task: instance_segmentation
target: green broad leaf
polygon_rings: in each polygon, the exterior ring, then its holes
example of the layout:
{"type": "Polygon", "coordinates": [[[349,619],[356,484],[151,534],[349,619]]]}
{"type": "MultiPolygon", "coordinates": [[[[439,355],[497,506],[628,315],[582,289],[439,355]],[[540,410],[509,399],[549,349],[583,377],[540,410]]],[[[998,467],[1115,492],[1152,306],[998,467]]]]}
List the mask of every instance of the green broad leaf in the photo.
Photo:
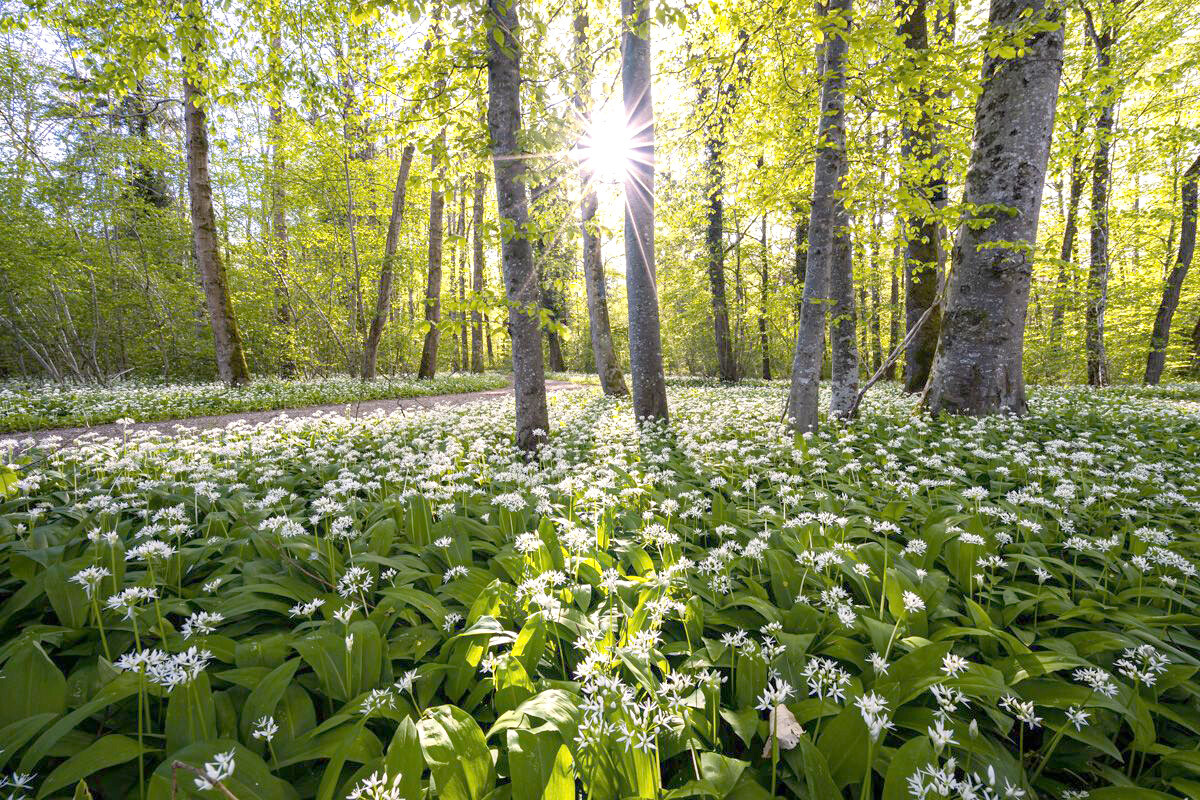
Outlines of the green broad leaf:
{"type": "Polygon", "coordinates": [[[720,715],[732,728],[734,732],[747,748],[751,747],[759,726],[760,718],[759,712],[752,708],[738,710],[725,708],[720,708],[720,715]]]}
{"type": "Polygon", "coordinates": [[[9,758],[17,752],[22,746],[36,735],[44,726],[57,717],[55,713],[43,713],[11,724],[0,729],[0,742],[5,743],[0,751],[0,770],[5,766],[9,758]]]}
{"type": "Polygon", "coordinates": [[[202,798],[206,800],[226,800],[225,796],[215,790],[202,791],[196,788],[191,771],[181,770],[177,778],[178,791],[172,790],[175,762],[181,762],[202,770],[205,764],[213,761],[216,754],[233,751],[235,768],[232,776],[222,782],[238,800],[299,800],[299,795],[290,783],[273,775],[268,766],[259,756],[235,741],[224,739],[195,743],[173,753],[162,762],[150,777],[146,800],[174,800],[179,797],[202,798]]]}
{"type": "Polygon", "coordinates": [[[399,724],[385,755],[385,764],[387,773],[392,776],[399,775],[401,779],[398,789],[400,800],[418,800],[422,797],[421,777],[426,766],[421,748],[419,733],[412,719],[407,717],[399,724]]]}
{"type": "Polygon", "coordinates": [[[300,659],[291,659],[268,673],[252,690],[242,708],[239,729],[243,741],[250,743],[253,729],[260,718],[267,716],[274,717],[276,710],[300,664],[300,659]]]}
{"type": "Polygon", "coordinates": [[[570,752],[556,733],[546,732],[536,734],[526,730],[509,730],[506,735],[512,791],[516,797],[540,797],[546,800],[573,800],[575,783],[570,752]]]}
{"type": "Polygon", "coordinates": [[[908,778],[919,769],[924,767],[934,760],[933,748],[927,736],[919,736],[908,741],[895,752],[888,767],[884,783],[882,800],[910,800],[908,778]]]}
{"type": "Polygon", "coordinates": [[[480,800],[494,788],[496,777],[492,758],[478,725],[468,714],[455,706],[444,705],[427,710],[417,725],[421,748],[431,772],[433,794],[441,800],[480,800]]]}
{"type": "Polygon", "coordinates": [[[493,678],[495,689],[494,703],[496,711],[500,713],[514,709],[534,694],[534,686],[529,676],[519,660],[510,657],[503,660],[502,664],[496,668],[493,678]]]}
{"type": "Polygon", "coordinates": [[[1136,786],[1115,787],[1089,790],[1088,800],[1174,800],[1173,796],[1165,793],[1136,786]]]}
{"type": "Polygon", "coordinates": [[[749,766],[749,762],[743,761],[725,756],[718,753],[706,751],[700,754],[700,772],[702,777],[714,790],[718,798],[727,797],[733,790],[744,772],[749,766]]]}
{"type": "Polygon", "coordinates": [[[32,771],[39,761],[67,734],[84,720],[109,706],[137,693],[138,689],[138,676],[133,673],[125,672],[118,675],[101,689],[92,700],[76,709],[60,719],[37,738],[23,756],[20,765],[20,771],[25,772],[32,771]]]}
{"type": "Polygon", "coordinates": [[[217,738],[216,711],[208,674],[201,672],[192,683],[177,686],[172,689],[168,700],[165,724],[166,748],[169,753],[191,744],[217,738]]]}
{"type": "Polygon", "coordinates": [[[86,748],[55,768],[41,784],[37,797],[43,798],[66,786],[76,782],[82,782],[85,778],[110,767],[127,762],[151,750],[138,744],[137,740],[118,734],[112,734],[100,738],[86,748]]]}
{"type": "Polygon", "coordinates": [[[18,647],[0,672],[0,698],[5,698],[0,704],[0,727],[5,727],[15,722],[46,713],[61,713],[66,710],[67,684],[65,677],[37,642],[28,639],[18,647]]]}

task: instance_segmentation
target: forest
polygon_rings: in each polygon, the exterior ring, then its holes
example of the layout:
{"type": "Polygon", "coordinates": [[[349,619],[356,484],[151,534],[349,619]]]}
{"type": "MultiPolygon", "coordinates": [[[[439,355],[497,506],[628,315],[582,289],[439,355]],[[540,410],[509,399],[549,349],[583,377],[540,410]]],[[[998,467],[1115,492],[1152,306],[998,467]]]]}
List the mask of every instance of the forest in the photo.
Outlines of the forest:
{"type": "Polygon", "coordinates": [[[0,0],[0,750],[0,796],[12,800],[526,800],[1009,800],[1200,800],[1200,285],[1188,276],[1195,251],[1200,170],[1200,0],[117,0],[0,0]]]}

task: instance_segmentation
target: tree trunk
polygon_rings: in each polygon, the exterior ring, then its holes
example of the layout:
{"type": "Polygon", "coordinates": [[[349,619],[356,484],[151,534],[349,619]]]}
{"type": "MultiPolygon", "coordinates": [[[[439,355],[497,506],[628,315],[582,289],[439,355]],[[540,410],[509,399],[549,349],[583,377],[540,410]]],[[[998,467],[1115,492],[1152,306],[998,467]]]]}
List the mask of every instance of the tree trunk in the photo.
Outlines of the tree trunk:
{"type": "MultiPolygon", "coordinates": [[[[588,309],[590,335],[595,366],[603,392],[607,395],[621,397],[628,394],[621,368],[616,357],[612,339],[600,239],[596,229],[595,217],[598,203],[592,172],[585,161],[581,161],[580,174],[582,189],[580,212],[581,216],[582,262],[588,309]]],[[[592,70],[587,31],[589,22],[586,3],[578,1],[575,6],[574,27],[574,67],[576,81],[573,102],[586,128],[591,124],[592,104],[592,70]]]]}
{"type": "MultiPolygon", "coordinates": [[[[832,303],[830,328],[832,380],[830,407],[829,412],[832,417],[846,418],[851,416],[858,389],[858,371],[859,357],[856,341],[856,316],[855,312],[852,250],[849,227],[851,220],[844,198],[839,195],[835,197],[834,221],[835,225],[832,255],[830,263],[830,292],[832,303]]],[[[841,168],[841,183],[847,179],[847,166],[843,153],[841,168]]]]}
{"type": "Polygon", "coordinates": [[[762,253],[760,283],[760,305],[758,319],[762,365],[762,376],[764,380],[771,380],[771,371],[769,330],[768,326],[769,276],[768,219],[768,214],[764,211],[761,222],[762,253]]]}
{"type": "Polygon", "coordinates": [[[191,225],[194,253],[201,277],[213,333],[218,373],[221,380],[232,387],[250,383],[250,375],[228,287],[226,270],[220,253],[209,169],[209,145],[203,93],[196,86],[204,71],[201,43],[203,38],[202,23],[194,12],[187,15],[181,35],[184,66],[184,113],[191,225]]]}
{"type": "Polygon", "coordinates": [[[848,29],[852,14],[852,0],[826,0],[817,6],[818,13],[823,19],[835,14],[843,20],[844,26],[829,26],[826,18],[822,28],[829,27],[825,36],[821,91],[820,99],[821,113],[817,137],[819,144],[815,158],[813,194],[808,231],[808,243],[801,318],[793,360],[788,407],[793,429],[798,432],[814,432],[818,426],[818,390],[824,351],[825,318],[829,295],[836,219],[835,198],[845,160],[844,100],[845,84],[844,66],[848,47],[846,38],[838,32],[848,29]]]}
{"type": "MultiPolygon", "coordinates": [[[[964,206],[981,210],[960,225],[954,248],[941,340],[925,398],[931,411],[978,415],[1003,411],[1021,414],[1027,409],[1021,359],[1037,226],[1063,59],[1063,29],[1057,24],[1054,30],[1039,32],[1028,38],[1021,56],[1007,59],[994,54],[984,58],[982,91],[976,106],[973,146],[964,188],[964,206]]],[[[991,0],[989,26],[1002,31],[1020,30],[1043,15],[1051,22],[1059,22],[1057,12],[1043,0],[991,0]]]]}
{"type": "Polygon", "coordinates": [[[651,75],[650,20],[648,0],[622,0],[622,16],[626,21],[622,31],[621,66],[624,108],[631,139],[631,157],[626,174],[625,243],[630,355],[634,413],[637,419],[668,420],[668,410],[661,349],[660,326],[655,268],[654,206],[655,146],[651,75]]]}
{"type": "Polygon", "coordinates": [[[428,254],[428,267],[425,297],[425,320],[429,327],[425,334],[418,378],[431,379],[436,375],[441,316],[440,299],[442,279],[444,212],[445,197],[441,185],[445,170],[440,157],[445,145],[445,132],[443,128],[431,156],[431,179],[428,254]]]}
{"type": "Polygon", "coordinates": [[[1164,369],[1172,319],[1179,302],[1182,286],[1191,263],[1195,245],[1197,221],[1197,183],[1200,176],[1200,156],[1185,170],[1181,192],[1181,209],[1180,238],[1176,262],[1167,279],[1151,336],[1144,381],[1148,385],[1157,385],[1164,369]]]}
{"type": "Polygon", "coordinates": [[[538,282],[530,242],[526,236],[529,216],[525,177],[525,155],[518,142],[521,132],[519,25],[516,0],[488,0],[487,37],[489,48],[488,70],[489,82],[488,124],[495,175],[498,214],[502,233],[502,264],[509,314],[516,411],[516,443],[523,451],[534,451],[544,440],[549,427],[538,313],[538,282]]]}
{"type": "MultiPolygon", "coordinates": [[[[945,181],[942,175],[942,161],[927,88],[922,84],[910,92],[909,98],[919,109],[915,122],[905,115],[902,126],[901,158],[909,174],[906,187],[910,209],[906,220],[905,287],[906,336],[911,335],[905,354],[904,373],[904,389],[911,393],[923,390],[928,379],[939,337],[941,318],[940,308],[933,308],[924,323],[920,323],[928,310],[935,305],[940,277],[940,223],[936,213],[945,202],[945,181]],[[921,329],[912,333],[919,323],[921,329]]],[[[922,67],[929,56],[928,25],[925,0],[898,0],[899,30],[914,66],[922,67]]]]}
{"type": "MultiPolygon", "coordinates": [[[[724,212],[723,195],[724,181],[722,157],[724,128],[720,105],[723,99],[719,90],[715,102],[717,106],[709,123],[705,148],[705,171],[707,203],[705,237],[708,272],[711,296],[714,337],[718,364],[718,375],[722,381],[733,382],[737,380],[736,365],[730,334],[724,263],[724,212]]],[[[708,91],[701,91],[701,97],[707,95],[708,91]]]]}
{"type": "MultiPolygon", "coordinates": [[[[1109,235],[1108,198],[1111,173],[1110,154],[1116,95],[1111,85],[1105,85],[1101,92],[1101,106],[1095,129],[1096,142],[1092,166],[1090,249],[1086,342],[1088,381],[1090,386],[1105,386],[1108,382],[1108,365],[1104,338],[1109,272],[1109,235]]],[[[1093,30],[1090,15],[1087,22],[1096,50],[1098,72],[1102,80],[1108,78],[1113,37],[1112,27],[1106,24],[1098,34],[1093,30]]]]}
{"type": "Polygon", "coordinates": [[[364,343],[361,376],[362,380],[369,381],[375,379],[378,348],[390,308],[392,283],[394,274],[393,267],[402,226],[407,184],[414,153],[414,146],[410,144],[403,149],[392,204],[381,265],[374,314],[364,343]]]}
{"type": "Polygon", "coordinates": [[[1084,176],[1081,166],[1080,158],[1077,154],[1072,157],[1069,173],[1069,186],[1062,245],[1060,249],[1059,264],[1056,285],[1056,294],[1052,308],[1049,338],[1056,356],[1062,352],[1061,337],[1066,305],[1066,295],[1068,291],[1068,269],[1073,262],[1075,243],[1077,232],[1077,215],[1079,200],[1083,188],[1084,176]]]}
{"type": "Polygon", "coordinates": [[[484,194],[486,186],[486,174],[476,170],[473,196],[472,215],[472,302],[475,306],[471,312],[471,372],[482,373],[484,369],[483,358],[483,317],[478,305],[482,303],[485,263],[482,228],[484,219],[484,194]]]}
{"type": "MultiPolygon", "coordinates": [[[[891,277],[889,299],[889,353],[895,349],[901,341],[900,322],[899,275],[896,267],[898,262],[902,257],[902,245],[897,245],[890,264],[891,277]]],[[[884,378],[889,381],[894,381],[896,377],[895,360],[891,360],[885,371],[884,378]]]]}

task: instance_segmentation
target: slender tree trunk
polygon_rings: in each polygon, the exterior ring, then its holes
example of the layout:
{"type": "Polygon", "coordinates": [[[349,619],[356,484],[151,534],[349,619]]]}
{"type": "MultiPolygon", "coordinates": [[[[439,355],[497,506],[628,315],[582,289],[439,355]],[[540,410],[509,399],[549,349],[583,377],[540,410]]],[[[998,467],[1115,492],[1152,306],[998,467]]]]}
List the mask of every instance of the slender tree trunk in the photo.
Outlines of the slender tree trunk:
{"type": "MultiPolygon", "coordinates": [[[[1088,283],[1088,301],[1086,319],[1086,344],[1088,381],[1090,386],[1105,386],[1108,382],[1108,367],[1105,343],[1105,323],[1109,274],[1109,189],[1111,173],[1110,152],[1115,113],[1116,92],[1109,84],[1101,90],[1101,106],[1095,129],[1096,142],[1092,166],[1090,252],[1088,283]]],[[[1098,34],[1094,29],[1089,15],[1087,23],[1092,34],[1096,52],[1098,73],[1102,79],[1109,78],[1109,71],[1113,33],[1112,27],[1106,24],[1098,34]]]]}
{"type": "MultiPolygon", "coordinates": [[[[1018,57],[985,56],[982,77],[982,91],[976,106],[974,137],[963,199],[966,208],[981,209],[960,226],[954,248],[942,336],[925,399],[931,411],[975,415],[1001,412],[1023,413],[1026,409],[1022,353],[1036,232],[1052,132],[1063,56],[1063,29],[1057,23],[1054,29],[1033,34],[1018,57]],[[990,225],[969,224],[977,219],[990,225]]],[[[1042,0],[991,0],[989,26],[1002,31],[1019,30],[1043,16],[1051,23],[1060,22],[1056,8],[1042,0]]]]}
{"type": "Polygon", "coordinates": [[[636,419],[668,420],[668,411],[661,348],[660,326],[655,268],[654,206],[655,146],[651,77],[650,18],[648,0],[622,0],[622,82],[625,113],[631,136],[631,158],[626,177],[625,239],[631,373],[634,411],[636,419]]]}
{"type": "MultiPolygon", "coordinates": [[[[711,296],[713,328],[718,364],[718,375],[723,382],[734,382],[738,378],[730,333],[724,262],[724,207],[723,198],[724,180],[722,154],[724,146],[723,95],[718,89],[715,101],[716,106],[708,126],[705,148],[705,171],[707,200],[705,238],[708,272],[711,296]]],[[[707,87],[702,87],[702,105],[708,94],[707,87]]]]}
{"type": "Polygon", "coordinates": [[[770,344],[768,322],[769,280],[768,214],[764,211],[761,222],[762,253],[760,277],[760,303],[758,321],[762,362],[762,376],[764,380],[771,380],[770,344]]]}
{"type": "MultiPolygon", "coordinates": [[[[889,352],[893,351],[901,341],[900,322],[899,273],[898,275],[897,265],[903,258],[903,245],[897,245],[890,264],[889,323],[889,352]]],[[[896,377],[895,361],[892,360],[885,371],[884,378],[889,381],[894,381],[896,377]]]]}
{"type": "MultiPolygon", "coordinates": [[[[582,188],[580,213],[581,217],[582,261],[589,319],[589,328],[595,368],[605,395],[622,397],[629,393],[613,346],[600,241],[595,221],[598,204],[592,172],[585,162],[580,164],[580,176],[582,188]]],[[[573,102],[586,128],[591,123],[592,107],[592,68],[587,29],[589,24],[586,2],[576,2],[573,22],[574,32],[574,68],[576,81],[573,102]]]]}
{"type": "MultiPolygon", "coordinates": [[[[834,201],[834,219],[835,225],[832,256],[830,264],[831,324],[831,352],[832,382],[830,408],[830,416],[844,418],[851,416],[858,390],[859,355],[856,343],[856,315],[855,311],[852,248],[849,229],[851,220],[844,198],[839,194],[834,201]]],[[[841,182],[845,183],[848,169],[843,152],[843,160],[840,166],[841,182]]]]}
{"type": "Polygon", "coordinates": [[[871,370],[873,374],[882,365],[883,357],[881,333],[881,319],[880,292],[878,284],[878,275],[872,281],[870,290],[871,314],[871,370]]]}
{"type": "Polygon", "coordinates": [[[194,253],[201,277],[213,333],[218,373],[221,380],[232,386],[250,383],[250,375],[228,287],[227,273],[220,254],[209,167],[209,147],[206,112],[202,106],[206,100],[196,84],[204,73],[202,20],[198,19],[198,12],[187,13],[181,33],[184,68],[184,114],[191,224],[194,253]]]}
{"type": "MultiPolygon", "coordinates": [[[[905,352],[904,387],[907,392],[919,392],[925,387],[933,361],[940,331],[941,311],[936,307],[916,332],[912,333],[936,301],[940,275],[940,223],[936,213],[945,200],[945,186],[935,124],[930,110],[931,98],[923,83],[908,94],[918,110],[915,120],[903,116],[901,156],[905,168],[910,207],[905,228],[907,235],[905,259],[905,299],[906,335],[911,335],[905,352]]],[[[903,36],[913,69],[922,70],[929,55],[928,26],[925,0],[898,0],[899,32],[903,36]]]]}
{"type": "Polygon", "coordinates": [[[803,304],[802,294],[804,285],[808,243],[808,217],[797,204],[793,209],[795,220],[793,276],[797,299],[795,307],[795,317],[797,329],[802,316],[803,304]]]}
{"type": "Polygon", "coordinates": [[[425,296],[425,320],[429,327],[425,334],[418,378],[431,379],[436,375],[439,344],[441,312],[440,301],[442,278],[444,214],[445,195],[440,183],[446,173],[441,161],[441,152],[445,146],[445,132],[443,128],[431,156],[431,174],[433,181],[430,196],[430,203],[427,282],[425,296]]]}
{"type": "Polygon", "coordinates": [[[819,144],[815,158],[813,195],[808,232],[808,244],[801,318],[793,360],[788,407],[793,429],[798,432],[813,432],[818,428],[818,390],[824,351],[825,318],[829,297],[836,219],[835,199],[845,159],[845,79],[844,66],[848,49],[847,40],[840,32],[848,29],[852,14],[852,0],[826,0],[817,6],[818,13],[825,21],[834,14],[843,19],[843,25],[821,27],[826,28],[820,100],[821,112],[817,138],[819,144]]]}
{"type": "Polygon", "coordinates": [[[519,25],[516,0],[488,0],[487,37],[489,48],[488,70],[489,80],[488,126],[494,165],[498,212],[502,232],[502,263],[509,314],[516,410],[516,443],[523,451],[534,451],[544,439],[549,428],[543,360],[538,319],[538,281],[530,242],[526,236],[529,219],[525,177],[525,155],[518,144],[521,131],[519,25]]]}
{"type": "MultiPolygon", "coordinates": [[[[476,170],[473,196],[472,213],[472,292],[473,304],[481,304],[484,289],[485,259],[482,229],[484,218],[484,194],[486,186],[486,174],[476,170]]],[[[475,307],[471,312],[471,372],[482,373],[484,369],[483,358],[483,317],[479,308],[475,307]]]]}
{"type": "Polygon", "coordinates": [[[459,194],[460,201],[458,231],[459,241],[455,246],[457,266],[459,311],[457,312],[458,328],[458,340],[459,358],[462,371],[468,371],[470,362],[470,352],[468,342],[468,330],[466,308],[466,280],[467,258],[466,236],[467,232],[466,201],[466,184],[464,179],[460,187],[459,194]]]}
{"type": "MultiPolygon", "coordinates": [[[[286,165],[282,147],[283,132],[282,127],[283,119],[282,100],[277,89],[268,113],[268,138],[271,150],[269,187],[270,201],[270,245],[268,255],[278,282],[274,290],[277,308],[276,319],[283,337],[284,356],[280,364],[281,373],[288,378],[295,374],[295,363],[292,357],[295,318],[286,278],[288,263],[288,234],[285,211],[286,197],[283,185],[283,177],[286,165]]],[[[271,41],[272,59],[277,59],[282,47],[280,35],[276,32],[271,41]]]]}
{"type": "Polygon", "coordinates": [[[364,343],[361,376],[362,380],[369,381],[375,379],[378,348],[390,309],[395,257],[399,242],[405,204],[407,183],[414,154],[414,146],[410,144],[403,149],[393,197],[380,271],[374,314],[364,343]]]}
{"type": "Polygon", "coordinates": [[[1069,173],[1069,186],[1062,244],[1060,249],[1059,264],[1056,283],[1056,293],[1051,312],[1051,320],[1049,337],[1055,354],[1061,354],[1062,350],[1061,338],[1066,304],[1066,296],[1069,290],[1068,269],[1073,262],[1077,229],[1077,216],[1079,200],[1083,188],[1084,174],[1081,165],[1080,158],[1077,154],[1072,157],[1069,173]]]}
{"type": "Polygon", "coordinates": [[[1181,213],[1179,246],[1175,264],[1167,279],[1151,336],[1144,381],[1149,385],[1157,385],[1164,369],[1172,319],[1179,303],[1181,290],[1191,262],[1195,246],[1197,222],[1197,183],[1200,176],[1200,156],[1185,170],[1181,192],[1181,213]]]}

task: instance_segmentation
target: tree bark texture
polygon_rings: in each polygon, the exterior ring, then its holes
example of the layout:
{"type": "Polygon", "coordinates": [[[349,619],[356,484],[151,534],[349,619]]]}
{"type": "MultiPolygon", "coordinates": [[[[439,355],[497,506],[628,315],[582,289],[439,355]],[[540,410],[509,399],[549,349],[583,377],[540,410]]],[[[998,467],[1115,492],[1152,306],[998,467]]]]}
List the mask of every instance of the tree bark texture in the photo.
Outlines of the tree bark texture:
{"type": "MultiPolygon", "coordinates": [[[[798,432],[812,432],[818,428],[818,391],[824,348],[825,319],[828,303],[836,219],[835,195],[839,189],[845,155],[845,77],[844,68],[848,48],[846,39],[833,28],[826,34],[824,52],[820,101],[821,113],[817,136],[819,144],[815,158],[813,195],[807,234],[808,242],[801,317],[793,360],[788,407],[793,429],[798,432]]],[[[840,16],[848,28],[852,11],[852,0],[827,0],[817,6],[821,17],[840,16]]]]}
{"type": "Polygon", "coordinates": [[[375,379],[378,349],[390,309],[395,257],[398,248],[405,206],[406,190],[415,148],[411,143],[403,149],[395,187],[379,275],[374,313],[364,342],[361,375],[361,380],[368,381],[375,379]]]}
{"type": "MultiPolygon", "coordinates": [[[[1108,367],[1105,343],[1105,323],[1110,265],[1109,258],[1109,195],[1111,172],[1110,154],[1112,133],[1114,128],[1116,95],[1112,85],[1105,85],[1101,93],[1101,106],[1095,128],[1095,148],[1092,166],[1090,252],[1085,343],[1089,386],[1102,386],[1108,384],[1108,367]]],[[[1096,50],[1098,74],[1103,78],[1108,76],[1113,40],[1113,29],[1108,24],[1096,33],[1089,16],[1088,23],[1096,50]]]]}
{"type": "Polygon", "coordinates": [[[1164,369],[1172,319],[1178,305],[1182,288],[1194,253],[1197,223],[1197,183],[1200,176],[1200,156],[1184,172],[1181,193],[1180,239],[1175,263],[1167,279],[1152,331],[1144,381],[1148,385],[1158,385],[1164,369]]]}
{"type": "Polygon", "coordinates": [[[631,139],[631,157],[626,176],[625,241],[631,372],[634,412],[637,419],[668,420],[668,410],[661,349],[660,324],[655,269],[654,204],[655,146],[651,75],[650,20],[648,0],[622,0],[621,70],[624,108],[631,139]]]}
{"type": "Polygon", "coordinates": [[[525,156],[518,142],[521,129],[519,24],[516,0],[488,0],[487,38],[489,45],[488,71],[489,83],[488,126],[494,167],[498,213],[502,234],[501,250],[503,274],[509,314],[516,411],[516,443],[521,450],[534,451],[544,439],[549,427],[538,313],[539,288],[528,229],[529,217],[525,156]]]}
{"type": "MultiPolygon", "coordinates": [[[[830,272],[831,317],[830,328],[832,382],[829,412],[831,416],[845,418],[851,415],[858,390],[859,357],[856,341],[856,320],[853,275],[853,254],[850,233],[850,215],[843,196],[837,195],[834,201],[834,233],[830,272]]],[[[841,181],[846,181],[847,169],[843,150],[843,160],[841,166],[841,181]]]]}
{"type": "Polygon", "coordinates": [[[429,327],[425,334],[421,360],[418,373],[418,378],[431,379],[436,375],[440,333],[441,308],[440,301],[442,279],[444,216],[445,195],[440,183],[445,173],[445,167],[441,163],[441,152],[444,148],[445,134],[443,130],[432,152],[430,171],[432,177],[428,237],[428,265],[425,298],[425,320],[429,327]]]}
{"type": "MultiPolygon", "coordinates": [[[[1037,33],[1027,40],[1024,52],[1014,58],[984,57],[982,92],[976,106],[974,136],[964,192],[964,204],[969,208],[998,206],[1006,210],[983,210],[961,224],[955,242],[941,339],[925,400],[931,411],[977,415],[1000,412],[1024,413],[1026,406],[1022,352],[1036,231],[1056,107],[1063,52],[1063,29],[1059,24],[1052,30],[1037,33]]],[[[1014,31],[1037,19],[1059,22],[1057,12],[1043,0],[991,0],[989,20],[990,27],[1014,31]]]]}
{"type": "MultiPolygon", "coordinates": [[[[473,304],[481,304],[485,285],[485,257],[482,228],[484,220],[484,196],[487,179],[485,173],[478,170],[475,174],[472,204],[472,281],[471,285],[473,304]]],[[[472,372],[479,373],[484,372],[483,353],[483,315],[476,306],[471,312],[471,344],[470,367],[472,372]]]]}
{"type": "Polygon", "coordinates": [[[196,85],[203,73],[203,57],[200,51],[201,23],[192,13],[184,21],[182,49],[184,62],[184,113],[191,225],[194,253],[201,277],[212,330],[219,378],[228,385],[235,386],[250,383],[250,375],[229,291],[226,269],[220,253],[209,168],[209,145],[206,113],[202,107],[203,93],[196,85]]]}

